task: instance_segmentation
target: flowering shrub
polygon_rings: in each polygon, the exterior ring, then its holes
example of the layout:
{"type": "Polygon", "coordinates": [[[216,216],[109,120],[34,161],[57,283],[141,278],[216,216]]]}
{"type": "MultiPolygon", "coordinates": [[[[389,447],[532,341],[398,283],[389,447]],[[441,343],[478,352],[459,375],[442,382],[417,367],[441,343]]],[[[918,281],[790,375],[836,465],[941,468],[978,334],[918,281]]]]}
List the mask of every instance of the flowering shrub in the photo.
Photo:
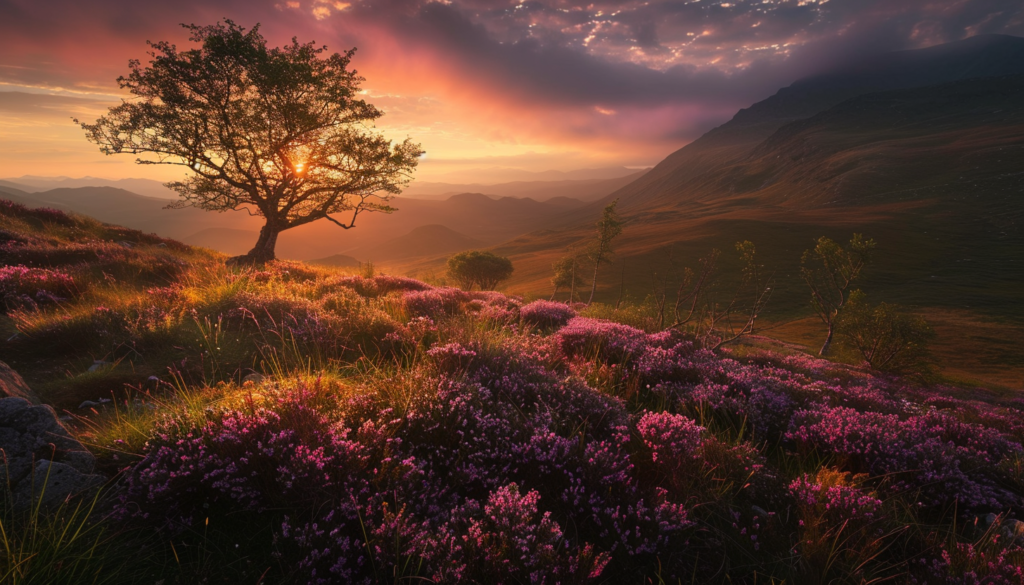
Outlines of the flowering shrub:
{"type": "Polygon", "coordinates": [[[819,454],[838,456],[844,469],[856,473],[891,477],[893,490],[920,489],[922,504],[935,507],[944,505],[955,499],[964,509],[1001,509],[1006,506],[1020,505],[1020,496],[1002,488],[996,465],[1006,454],[1022,452],[1021,444],[1006,440],[997,432],[936,415],[913,416],[904,421],[893,415],[857,411],[843,407],[799,411],[794,417],[786,437],[804,449],[815,449],[819,454]]]}
{"type": "Polygon", "coordinates": [[[378,297],[396,291],[408,292],[413,291],[426,291],[434,288],[430,285],[413,279],[388,275],[377,275],[370,278],[359,276],[347,276],[328,281],[332,286],[345,287],[353,290],[363,297],[378,297]]]}
{"type": "Polygon", "coordinates": [[[573,317],[555,334],[563,355],[570,359],[579,358],[587,359],[596,356],[601,362],[615,364],[624,363],[640,355],[647,346],[647,336],[643,331],[621,324],[584,317],[573,317]]]}
{"type": "Polygon", "coordinates": [[[559,525],[551,519],[549,512],[540,513],[537,506],[541,496],[535,490],[521,495],[518,485],[511,483],[492,492],[483,506],[471,500],[453,512],[452,518],[432,546],[434,555],[439,557],[434,581],[440,583],[587,583],[597,581],[610,559],[608,553],[596,553],[590,544],[577,548],[569,548],[559,525]]]}
{"type": "Polygon", "coordinates": [[[403,294],[403,301],[407,311],[412,317],[429,317],[435,319],[447,315],[454,315],[468,299],[466,293],[458,289],[452,288],[441,288],[418,291],[410,291],[403,294]]]}
{"type": "Polygon", "coordinates": [[[563,326],[576,315],[575,311],[567,305],[562,303],[544,300],[536,300],[520,308],[519,314],[522,321],[527,324],[542,328],[555,328],[563,326]]]}
{"type": "Polygon", "coordinates": [[[73,278],[61,270],[20,266],[0,266],[0,296],[13,295],[26,295],[33,297],[42,302],[60,300],[60,297],[70,297],[75,295],[78,291],[73,278]]]}
{"type": "Polygon", "coordinates": [[[314,508],[317,503],[340,497],[341,502],[363,500],[368,496],[367,464],[364,448],[346,438],[347,433],[304,404],[301,395],[282,400],[275,411],[259,408],[248,412],[231,410],[211,413],[203,420],[179,417],[166,421],[147,445],[145,458],[131,469],[120,507],[120,515],[151,521],[160,527],[176,531],[195,525],[210,515],[243,512],[259,513],[269,509],[314,508]]]}

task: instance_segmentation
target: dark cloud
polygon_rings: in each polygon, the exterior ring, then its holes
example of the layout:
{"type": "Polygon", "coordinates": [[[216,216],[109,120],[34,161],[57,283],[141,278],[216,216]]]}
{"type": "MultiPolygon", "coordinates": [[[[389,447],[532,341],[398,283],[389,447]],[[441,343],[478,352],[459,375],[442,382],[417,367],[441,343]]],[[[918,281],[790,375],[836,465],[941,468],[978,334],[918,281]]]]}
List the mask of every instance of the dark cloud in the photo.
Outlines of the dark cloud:
{"type": "Polygon", "coordinates": [[[864,55],[946,42],[981,33],[1024,34],[1024,8],[1018,0],[972,0],[958,3],[917,0],[746,1],[724,2],[693,1],[568,3],[561,0],[532,0],[525,3],[458,1],[451,2],[360,2],[353,11],[355,19],[375,22],[411,48],[435,51],[465,72],[467,82],[482,83],[532,103],[576,104],[583,106],[646,106],[682,102],[745,105],[800,77],[864,55]]]}

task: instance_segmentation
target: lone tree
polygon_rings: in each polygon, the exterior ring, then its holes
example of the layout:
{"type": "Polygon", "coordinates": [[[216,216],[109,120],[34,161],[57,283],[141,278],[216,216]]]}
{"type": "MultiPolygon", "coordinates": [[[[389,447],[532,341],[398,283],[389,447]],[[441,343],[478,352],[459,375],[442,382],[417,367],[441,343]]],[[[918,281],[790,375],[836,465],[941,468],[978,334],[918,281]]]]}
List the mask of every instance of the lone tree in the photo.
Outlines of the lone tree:
{"type": "Polygon", "coordinates": [[[105,154],[149,155],[136,163],[178,165],[189,169],[186,180],[166,184],[182,198],[171,207],[193,206],[212,211],[243,210],[266,218],[253,250],[233,261],[260,264],[273,259],[279,233],[324,218],[347,230],[353,227],[360,212],[393,212],[387,201],[408,182],[422,152],[419,145],[407,140],[395,145],[365,125],[382,116],[381,111],[357,97],[362,77],[348,67],[355,49],[328,55],[326,47],[296,41],[283,47],[269,49],[257,25],[248,31],[229,20],[210,26],[183,25],[201,47],[181,52],[169,42],[150,43],[152,59],[147,67],[132,59],[128,76],[117,81],[133,95],[92,124],[76,121],[105,154]],[[331,214],[345,214],[341,221],[331,214]]]}
{"type": "Polygon", "coordinates": [[[855,233],[846,248],[826,237],[818,238],[815,248],[805,251],[802,257],[802,275],[811,290],[811,302],[821,320],[827,327],[827,337],[818,353],[823,356],[828,354],[833,338],[840,313],[848,299],[848,289],[859,277],[866,264],[870,259],[875,243],[874,239],[864,240],[861,234],[855,233]]]}
{"type": "Polygon", "coordinates": [[[466,290],[471,290],[474,285],[479,285],[482,290],[491,290],[500,282],[508,279],[515,270],[510,258],[498,256],[490,252],[480,251],[468,251],[454,255],[447,260],[447,267],[449,276],[458,283],[460,287],[466,290]]]}
{"type": "Polygon", "coordinates": [[[590,252],[590,257],[594,264],[594,272],[591,292],[587,304],[591,304],[595,295],[599,270],[602,263],[609,263],[611,259],[611,243],[622,231],[623,222],[616,210],[618,200],[615,200],[604,208],[601,219],[597,222],[597,238],[593,243],[590,252]]]}

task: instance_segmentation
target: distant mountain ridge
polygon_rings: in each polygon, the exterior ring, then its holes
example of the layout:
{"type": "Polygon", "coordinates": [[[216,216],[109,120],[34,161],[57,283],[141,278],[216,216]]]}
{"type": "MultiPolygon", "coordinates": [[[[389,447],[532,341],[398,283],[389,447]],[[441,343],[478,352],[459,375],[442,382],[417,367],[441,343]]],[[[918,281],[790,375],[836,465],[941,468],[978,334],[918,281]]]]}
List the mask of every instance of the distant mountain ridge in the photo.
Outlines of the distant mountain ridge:
{"type": "Polygon", "coordinates": [[[406,197],[440,199],[455,194],[466,192],[477,192],[496,197],[509,197],[530,198],[540,201],[548,201],[555,198],[577,199],[581,202],[590,202],[600,199],[643,176],[646,170],[635,172],[625,176],[607,179],[596,179],[541,181],[516,181],[496,184],[464,183],[413,182],[402,194],[406,197]]]}
{"type": "Polygon", "coordinates": [[[704,172],[727,165],[746,155],[785,124],[809,117],[857,96],[875,92],[935,85],[973,78],[1024,75],[1024,39],[1005,35],[984,35],[925,49],[885,54],[835,71],[806,78],[780,90],[772,96],[738,112],[732,119],[670,155],[640,179],[609,195],[593,207],[618,198],[624,210],[656,204],[672,204],[682,197],[689,181],[704,172]]]}

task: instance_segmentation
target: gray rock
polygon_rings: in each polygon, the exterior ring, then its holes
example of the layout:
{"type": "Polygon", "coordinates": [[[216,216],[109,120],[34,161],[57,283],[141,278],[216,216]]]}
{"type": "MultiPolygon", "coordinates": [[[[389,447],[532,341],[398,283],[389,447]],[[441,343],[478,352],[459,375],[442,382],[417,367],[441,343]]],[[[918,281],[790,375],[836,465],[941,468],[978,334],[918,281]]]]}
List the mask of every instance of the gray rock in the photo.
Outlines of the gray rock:
{"type": "Polygon", "coordinates": [[[78,408],[83,409],[97,407],[101,406],[101,403],[89,400],[85,400],[80,404],[78,408]]]}
{"type": "Polygon", "coordinates": [[[83,473],[77,469],[67,464],[42,460],[35,465],[31,478],[26,478],[19,482],[17,487],[14,491],[14,499],[15,507],[22,509],[33,504],[38,501],[44,506],[50,506],[58,504],[70,496],[86,492],[99,487],[105,483],[105,478],[99,475],[83,473]]]}
{"type": "Polygon", "coordinates": [[[94,372],[99,371],[115,364],[102,360],[94,360],[93,364],[86,370],[89,372],[94,372]]]}
{"type": "Polygon", "coordinates": [[[118,241],[117,244],[122,247],[127,249],[131,249],[134,248],[134,244],[132,242],[126,241],[118,241]]]}
{"type": "Polygon", "coordinates": [[[0,398],[13,397],[17,397],[22,398],[32,403],[37,404],[41,402],[37,395],[31,390],[18,373],[13,370],[5,363],[0,360],[0,398]]]}
{"type": "Polygon", "coordinates": [[[33,497],[42,494],[44,504],[60,502],[70,495],[98,486],[105,481],[102,476],[94,475],[96,458],[60,423],[54,410],[49,405],[33,405],[23,398],[9,397],[0,399],[0,445],[6,465],[0,466],[0,480],[10,485],[15,497],[15,506],[27,506],[33,501],[33,497]]]}

